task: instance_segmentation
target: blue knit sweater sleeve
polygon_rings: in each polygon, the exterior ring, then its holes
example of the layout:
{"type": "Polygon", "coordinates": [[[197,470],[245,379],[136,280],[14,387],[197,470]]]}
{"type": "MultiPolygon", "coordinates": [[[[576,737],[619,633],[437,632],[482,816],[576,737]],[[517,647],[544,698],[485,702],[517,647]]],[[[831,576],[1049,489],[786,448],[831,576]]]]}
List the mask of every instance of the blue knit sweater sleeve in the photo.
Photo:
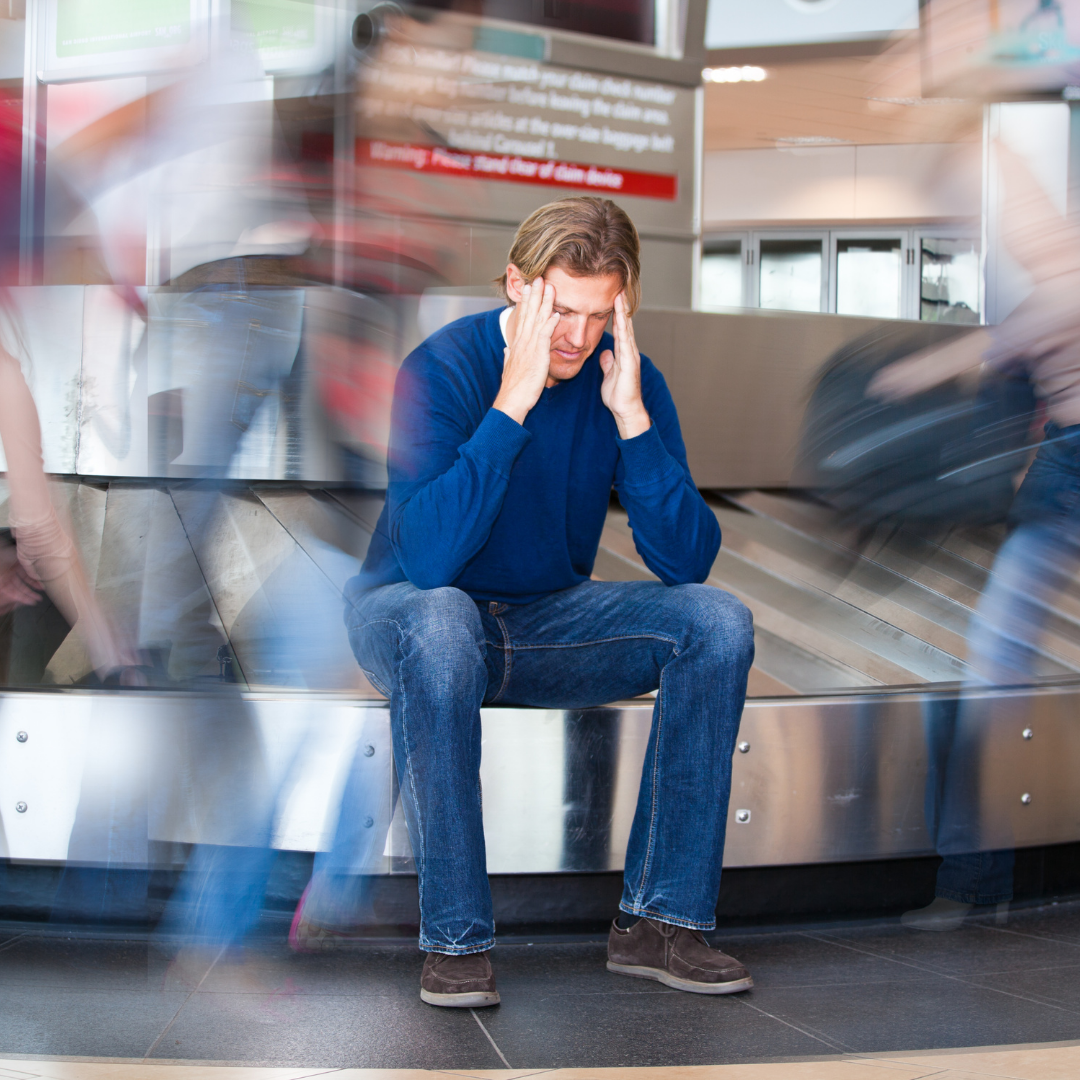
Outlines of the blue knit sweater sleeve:
{"type": "Polygon", "coordinates": [[[627,511],[636,549],[650,570],[668,585],[703,582],[710,573],[722,540],[718,521],[701,496],[691,477],[676,410],[662,375],[647,357],[642,357],[642,397],[653,424],[646,432],[627,440],[617,439],[620,452],[615,484],[620,502],[627,511]]]}
{"type": "Polygon", "coordinates": [[[532,435],[504,413],[479,405],[481,394],[466,373],[430,353],[423,364],[413,364],[414,353],[402,368],[395,391],[392,419],[387,512],[388,537],[405,576],[421,590],[449,586],[486,543],[507,491],[512,465],[532,435]]]}

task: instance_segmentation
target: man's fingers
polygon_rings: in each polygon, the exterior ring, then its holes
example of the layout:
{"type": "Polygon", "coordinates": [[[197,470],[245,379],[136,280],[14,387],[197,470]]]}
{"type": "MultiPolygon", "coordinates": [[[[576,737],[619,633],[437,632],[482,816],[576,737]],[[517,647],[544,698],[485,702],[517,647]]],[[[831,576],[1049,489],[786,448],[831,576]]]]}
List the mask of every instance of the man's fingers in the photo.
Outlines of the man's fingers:
{"type": "Polygon", "coordinates": [[[624,350],[630,351],[633,346],[631,337],[628,332],[627,323],[627,319],[624,310],[616,312],[614,324],[615,333],[614,338],[621,357],[624,350]]]}
{"type": "Polygon", "coordinates": [[[599,363],[603,372],[606,375],[611,371],[615,364],[615,359],[611,350],[605,350],[600,354],[599,363]]]}
{"type": "Polygon", "coordinates": [[[518,306],[519,310],[517,333],[519,337],[525,337],[532,328],[535,316],[536,305],[534,299],[534,289],[531,283],[526,283],[522,288],[521,299],[518,306]]]}
{"type": "MultiPolygon", "coordinates": [[[[553,304],[554,289],[540,276],[523,286],[522,295],[522,312],[518,332],[522,339],[526,341],[531,339],[544,319],[543,311],[546,295],[550,290],[553,304]]],[[[550,303],[547,308],[550,312],[550,303]]]]}
{"type": "Polygon", "coordinates": [[[555,287],[542,280],[538,317],[541,322],[546,323],[550,318],[553,312],[553,307],[555,299],[555,287]]]}

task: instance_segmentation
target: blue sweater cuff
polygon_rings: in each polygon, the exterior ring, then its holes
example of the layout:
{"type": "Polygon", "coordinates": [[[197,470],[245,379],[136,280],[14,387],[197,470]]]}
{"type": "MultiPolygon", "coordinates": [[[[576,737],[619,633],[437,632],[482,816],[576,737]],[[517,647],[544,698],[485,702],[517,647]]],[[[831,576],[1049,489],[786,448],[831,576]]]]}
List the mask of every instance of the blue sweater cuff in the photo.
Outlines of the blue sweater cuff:
{"type": "Polygon", "coordinates": [[[471,456],[485,464],[499,474],[507,478],[518,455],[532,437],[526,429],[503,412],[491,407],[467,444],[471,456]]]}
{"type": "Polygon", "coordinates": [[[659,435],[656,424],[654,421],[646,431],[630,439],[616,439],[625,468],[625,482],[631,486],[647,486],[662,479],[673,461],[659,435]]]}

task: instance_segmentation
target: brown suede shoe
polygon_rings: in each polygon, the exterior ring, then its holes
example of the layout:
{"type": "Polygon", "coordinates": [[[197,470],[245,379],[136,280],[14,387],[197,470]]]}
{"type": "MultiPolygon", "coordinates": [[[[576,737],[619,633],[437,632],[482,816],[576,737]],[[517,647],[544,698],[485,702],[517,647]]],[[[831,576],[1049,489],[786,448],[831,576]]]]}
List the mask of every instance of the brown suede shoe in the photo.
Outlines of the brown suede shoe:
{"type": "Polygon", "coordinates": [[[421,997],[424,1002],[437,1006],[465,1008],[489,1006],[499,1004],[500,1000],[491,966],[486,952],[462,955],[427,953],[421,978],[421,997]]]}
{"type": "Polygon", "coordinates": [[[752,988],[753,981],[747,969],[732,957],[710,947],[700,931],[684,928],[649,918],[642,918],[628,930],[622,930],[614,922],[609,936],[607,970],[617,973],[656,980],[672,988],[695,993],[717,995],[735,993],[752,988]]]}

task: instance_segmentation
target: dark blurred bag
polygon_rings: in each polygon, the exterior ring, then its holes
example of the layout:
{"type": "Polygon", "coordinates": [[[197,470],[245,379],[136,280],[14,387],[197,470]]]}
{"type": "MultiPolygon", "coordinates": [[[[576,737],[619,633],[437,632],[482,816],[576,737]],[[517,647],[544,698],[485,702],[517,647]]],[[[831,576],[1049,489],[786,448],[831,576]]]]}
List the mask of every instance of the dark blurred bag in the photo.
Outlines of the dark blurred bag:
{"type": "Polygon", "coordinates": [[[1030,445],[1029,437],[1036,401],[1027,374],[986,373],[974,394],[954,380],[901,401],[887,402],[866,397],[866,388],[873,376],[886,366],[930,345],[943,344],[955,335],[941,332],[941,327],[901,325],[879,329],[838,351],[827,363],[810,400],[805,417],[795,481],[838,511],[848,523],[870,528],[882,523],[931,525],[988,524],[1005,520],[1014,494],[1013,478],[1025,464],[1030,445]]]}

